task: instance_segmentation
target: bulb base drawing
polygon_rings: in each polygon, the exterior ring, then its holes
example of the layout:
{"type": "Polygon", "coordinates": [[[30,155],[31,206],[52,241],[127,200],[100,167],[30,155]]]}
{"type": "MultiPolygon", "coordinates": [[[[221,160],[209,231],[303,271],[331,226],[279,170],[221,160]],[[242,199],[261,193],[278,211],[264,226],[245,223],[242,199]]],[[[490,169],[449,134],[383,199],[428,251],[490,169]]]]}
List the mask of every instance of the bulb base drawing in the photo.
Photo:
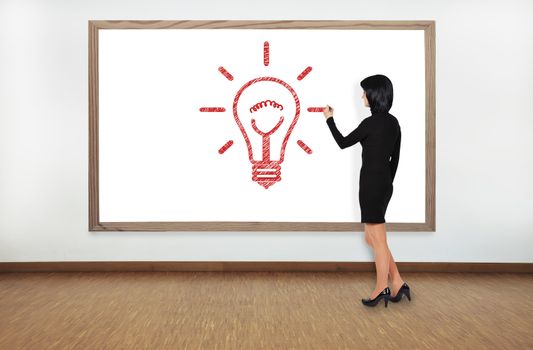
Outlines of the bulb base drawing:
{"type": "Polygon", "coordinates": [[[252,164],[252,180],[256,182],[260,185],[267,189],[273,185],[281,180],[281,166],[279,161],[253,161],[252,164]]]}

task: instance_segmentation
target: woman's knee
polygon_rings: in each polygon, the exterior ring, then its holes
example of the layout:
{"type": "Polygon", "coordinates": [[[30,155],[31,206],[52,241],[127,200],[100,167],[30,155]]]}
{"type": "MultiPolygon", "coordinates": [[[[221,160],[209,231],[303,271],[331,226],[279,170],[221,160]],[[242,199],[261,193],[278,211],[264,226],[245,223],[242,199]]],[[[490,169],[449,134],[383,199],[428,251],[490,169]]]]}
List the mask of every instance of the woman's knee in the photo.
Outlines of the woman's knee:
{"type": "Polygon", "coordinates": [[[369,224],[368,227],[368,232],[370,241],[374,244],[380,245],[382,244],[386,244],[386,233],[385,229],[384,224],[369,224]]]}

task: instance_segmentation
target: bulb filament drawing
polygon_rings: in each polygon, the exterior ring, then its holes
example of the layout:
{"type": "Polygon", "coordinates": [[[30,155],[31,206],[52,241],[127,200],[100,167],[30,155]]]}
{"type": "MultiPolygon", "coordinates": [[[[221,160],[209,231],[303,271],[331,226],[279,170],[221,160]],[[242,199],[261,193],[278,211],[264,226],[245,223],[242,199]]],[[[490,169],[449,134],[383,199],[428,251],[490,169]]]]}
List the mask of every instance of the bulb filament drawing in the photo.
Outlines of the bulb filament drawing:
{"type": "Polygon", "coordinates": [[[266,107],[269,105],[275,108],[279,108],[281,112],[283,109],[283,105],[280,104],[275,101],[271,100],[266,100],[258,103],[257,103],[249,109],[251,113],[255,112],[264,107],[266,107]]]}

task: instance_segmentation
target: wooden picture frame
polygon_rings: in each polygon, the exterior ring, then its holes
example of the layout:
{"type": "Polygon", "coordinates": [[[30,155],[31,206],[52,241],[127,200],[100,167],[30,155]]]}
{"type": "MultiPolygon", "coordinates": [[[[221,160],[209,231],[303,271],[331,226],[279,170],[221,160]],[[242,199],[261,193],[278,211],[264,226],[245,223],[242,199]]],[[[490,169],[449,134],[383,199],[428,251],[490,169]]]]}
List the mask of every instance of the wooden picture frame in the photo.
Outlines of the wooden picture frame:
{"type": "Polygon", "coordinates": [[[435,121],[436,117],[435,92],[435,21],[360,21],[342,20],[324,21],[320,20],[306,21],[249,21],[217,20],[208,21],[192,20],[175,21],[159,20],[153,21],[95,20],[88,22],[89,36],[88,59],[89,67],[89,173],[89,231],[364,231],[363,223],[349,222],[238,222],[216,221],[194,222],[101,222],[99,216],[99,101],[98,84],[99,76],[98,51],[99,47],[98,42],[99,30],[120,29],[194,29],[198,28],[221,29],[331,29],[335,30],[352,29],[393,30],[423,30],[425,42],[425,146],[426,176],[425,193],[425,223],[387,223],[387,231],[435,231],[435,121]]]}

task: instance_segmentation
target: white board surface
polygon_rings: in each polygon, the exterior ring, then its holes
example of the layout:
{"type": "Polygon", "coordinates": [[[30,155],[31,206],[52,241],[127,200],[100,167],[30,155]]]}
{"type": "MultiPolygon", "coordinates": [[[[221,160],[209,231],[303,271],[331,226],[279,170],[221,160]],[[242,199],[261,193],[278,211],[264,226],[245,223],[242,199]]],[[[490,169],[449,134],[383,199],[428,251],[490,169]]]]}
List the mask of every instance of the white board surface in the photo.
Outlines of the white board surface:
{"type": "MultiPolygon", "coordinates": [[[[394,84],[394,103],[390,112],[398,118],[402,129],[401,155],[392,197],[386,215],[386,222],[425,223],[425,97],[424,30],[349,30],[185,29],[99,30],[99,213],[101,222],[176,221],[346,222],[360,222],[358,187],[361,153],[361,145],[342,150],[336,144],[321,113],[308,112],[307,108],[329,104],[335,108],[335,121],[345,136],[371,113],[362,103],[359,82],[369,75],[386,74],[394,84]],[[290,86],[297,95],[301,110],[296,124],[286,144],[284,160],[281,164],[281,180],[266,189],[252,179],[252,168],[245,139],[235,120],[232,108],[237,92],[248,82],[259,77],[275,77],[290,86]],[[200,112],[200,107],[224,107],[226,112],[200,112]],[[269,63],[265,65],[264,42],[269,43],[269,63]],[[234,143],[222,155],[218,150],[230,140],[234,143]],[[296,143],[302,141],[313,151],[309,155],[296,143]],[[222,66],[234,77],[231,81],[218,70],[222,66]],[[313,68],[301,81],[296,78],[309,66],[313,68]]],[[[239,100],[238,113],[249,137],[255,159],[261,159],[262,137],[252,130],[250,119],[255,118],[259,129],[268,130],[276,124],[282,113],[285,121],[270,138],[271,159],[279,159],[281,145],[296,109],[293,95],[277,82],[261,81],[244,90],[239,100]],[[271,99],[282,105],[283,109],[268,107],[249,114],[245,111],[256,102],[271,99]]]]}

